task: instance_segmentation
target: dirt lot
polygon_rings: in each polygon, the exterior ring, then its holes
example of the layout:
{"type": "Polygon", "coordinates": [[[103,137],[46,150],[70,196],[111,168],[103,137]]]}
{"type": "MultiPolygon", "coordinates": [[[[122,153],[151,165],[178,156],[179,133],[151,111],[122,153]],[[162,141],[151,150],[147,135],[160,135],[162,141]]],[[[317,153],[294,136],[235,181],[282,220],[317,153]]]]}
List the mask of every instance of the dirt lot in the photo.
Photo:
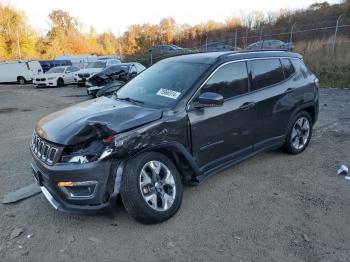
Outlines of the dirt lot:
{"type": "MultiPolygon", "coordinates": [[[[320,114],[310,146],[303,154],[296,156],[287,155],[279,151],[261,154],[234,167],[208,180],[199,187],[186,187],[182,206],[176,216],[162,224],[147,226],[137,223],[127,215],[122,205],[118,206],[114,218],[103,216],[72,216],[55,211],[40,194],[16,204],[0,205],[0,261],[273,261],[350,261],[350,181],[335,175],[339,164],[350,164],[350,91],[323,89],[321,93],[320,114]],[[10,234],[18,226],[25,232],[11,240],[10,234]]],[[[36,89],[31,86],[2,85],[0,89],[0,196],[34,182],[29,167],[31,159],[28,148],[34,124],[41,117],[76,102],[88,99],[85,95],[85,89],[72,86],[52,89],[36,89]]]]}

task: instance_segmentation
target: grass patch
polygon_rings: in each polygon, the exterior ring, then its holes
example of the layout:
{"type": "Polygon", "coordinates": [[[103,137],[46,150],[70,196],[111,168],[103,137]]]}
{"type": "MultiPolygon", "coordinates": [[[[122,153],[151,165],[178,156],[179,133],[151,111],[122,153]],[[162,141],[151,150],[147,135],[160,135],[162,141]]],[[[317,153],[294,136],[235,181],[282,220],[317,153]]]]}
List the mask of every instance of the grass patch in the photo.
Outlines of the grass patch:
{"type": "Polygon", "coordinates": [[[339,38],[334,51],[333,52],[332,39],[325,39],[309,42],[298,42],[296,45],[296,51],[304,55],[304,60],[309,67],[317,76],[320,80],[321,87],[346,88],[350,88],[350,38],[339,38]]]}

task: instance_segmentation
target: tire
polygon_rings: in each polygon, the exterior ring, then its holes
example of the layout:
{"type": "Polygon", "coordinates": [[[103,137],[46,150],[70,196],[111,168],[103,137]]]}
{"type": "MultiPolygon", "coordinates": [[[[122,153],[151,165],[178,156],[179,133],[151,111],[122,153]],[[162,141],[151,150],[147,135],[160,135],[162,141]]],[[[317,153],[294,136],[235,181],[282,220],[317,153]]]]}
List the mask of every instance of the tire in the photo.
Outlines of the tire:
{"type": "Polygon", "coordinates": [[[147,224],[159,223],[168,219],[176,213],[181,204],[183,191],[181,178],[179,173],[172,161],[162,154],[155,152],[147,152],[139,155],[129,161],[128,162],[124,170],[121,187],[121,195],[123,203],[127,211],[133,218],[142,223],[147,224]],[[158,180],[154,179],[157,175],[152,172],[158,169],[159,170],[158,175],[158,180]],[[170,176],[166,176],[168,170],[170,172],[170,176]],[[170,181],[167,185],[166,181],[170,181]],[[163,184],[163,188],[161,189],[162,185],[159,184],[163,184]]]}
{"type": "Polygon", "coordinates": [[[308,145],[311,139],[312,133],[312,121],[311,117],[309,113],[305,111],[301,111],[295,116],[289,124],[289,129],[287,133],[285,145],[285,149],[287,153],[292,154],[298,154],[304,151],[308,145]]]}
{"type": "Polygon", "coordinates": [[[26,81],[24,77],[20,76],[19,76],[17,80],[18,84],[23,85],[27,84],[26,83],[26,81]]]}
{"type": "Polygon", "coordinates": [[[57,81],[57,87],[63,87],[64,85],[64,80],[61,78],[60,77],[57,81]]]}

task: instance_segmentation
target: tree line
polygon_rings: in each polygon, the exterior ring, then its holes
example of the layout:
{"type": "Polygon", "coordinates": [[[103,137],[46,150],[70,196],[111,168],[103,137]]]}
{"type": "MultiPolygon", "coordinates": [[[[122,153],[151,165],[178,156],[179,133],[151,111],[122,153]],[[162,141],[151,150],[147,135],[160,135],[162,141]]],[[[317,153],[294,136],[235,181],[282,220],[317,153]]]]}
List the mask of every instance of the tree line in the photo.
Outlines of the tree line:
{"type": "MultiPolygon", "coordinates": [[[[337,4],[331,5],[326,2],[313,4],[308,9],[295,11],[283,10],[276,12],[238,12],[236,16],[228,18],[223,22],[218,22],[211,20],[197,25],[179,24],[171,17],[162,19],[158,24],[132,24],[121,36],[110,32],[97,33],[92,26],[88,32],[83,32],[81,23],[67,12],[62,10],[54,10],[48,15],[50,26],[46,34],[41,35],[29,25],[24,12],[5,4],[0,4],[0,60],[21,59],[51,59],[63,54],[90,54],[105,55],[112,54],[128,56],[146,52],[152,46],[158,44],[176,44],[181,46],[193,48],[202,45],[207,41],[221,41],[233,37],[234,32],[243,32],[247,35],[262,28],[269,33],[289,31],[292,24],[300,25],[315,24],[321,20],[326,27],[326,21],[332,21],[342,13],[350,14],[350,0],[337,4]]],[[[237,44],[242,46],[247,45],[248,38],[240,37],[237,44]]],[[[311,35],[306,33],[300,38],[307,39],[311,35]]]]}

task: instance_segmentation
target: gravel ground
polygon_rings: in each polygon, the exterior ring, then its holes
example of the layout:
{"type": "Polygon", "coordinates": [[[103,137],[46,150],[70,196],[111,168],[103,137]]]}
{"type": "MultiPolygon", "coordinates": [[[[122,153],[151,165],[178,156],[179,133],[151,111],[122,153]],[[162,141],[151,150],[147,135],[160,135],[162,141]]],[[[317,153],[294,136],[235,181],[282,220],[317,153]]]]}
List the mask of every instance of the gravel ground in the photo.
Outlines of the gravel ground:
{"type": "MultiPolygon", "coordinates": [[[[161,224],[147,226],[137,223],[127,215],[122,205],[118,205],[114,217],[100,216],[73,216],[55,211],[40,194],[15,204],[0,205],[0,261],[189,261],[350,261],[350,182],[335,174],[339,164],[350,164],[350,91],[345,90],[323,89],[321,93],[320,114],[310,145],[304,153],[296,156],[287,155],[280,151],[261,154],[211,178],[198,187],[186,187],[182,207],[174,217],[161,224]]],[[[34,125],[40,117],[74,103],[88,99],[83,88],[72,86],[50,89],[36,89],[31,86],[3,85],[0,89],[0,196],[34,182],[29,168],[31,159],[28,147],[34,125]]]]}

